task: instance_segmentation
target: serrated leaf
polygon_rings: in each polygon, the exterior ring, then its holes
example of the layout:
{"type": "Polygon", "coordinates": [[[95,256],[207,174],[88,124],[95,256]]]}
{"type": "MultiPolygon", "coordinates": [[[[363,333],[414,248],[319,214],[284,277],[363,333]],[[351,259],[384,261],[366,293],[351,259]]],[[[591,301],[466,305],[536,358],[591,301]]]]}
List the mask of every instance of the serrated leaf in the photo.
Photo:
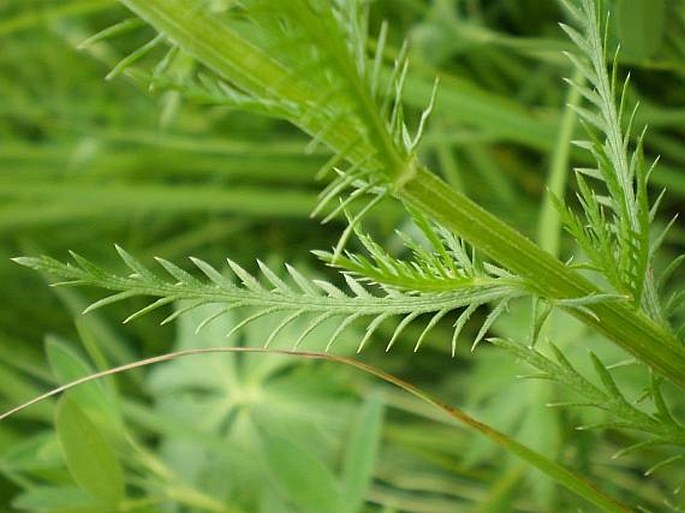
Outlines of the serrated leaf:
{"type": "Polygon", "coordinates": [[[478,344],[483,340],[487,333],[490,328],[494,323],[507,309],[509,305],[508,301],[505,299],[498,304],[488,315],[483,323],[472,344],[471,350],[474,351],[478,344]]]}
{"type": "Polygon", "coordinates": [[[345,273],[344,278],[346,283],[352,292],[358,297],[367,298],[371,298],[372,296],[359,282],[349,275],[345,273]]]}
{"type": "Polygon", "coordinates": [[[625,402],[625,398],[624,398],[610,373],[599,358],[594,352],[590,352],[591,359],[596,372],[600,378],[605,388],[612,398],[625,402]]]}
{"type": "MultiPolygon", "coordinates": [[[[138,260],[125,250],[121,247],[119,245],[115,245],[115,249],[120,256],[124,262],[134,273],[136,275],[147,280],[156,280],[157,278],[153,273],[138,260]]],[[[99,269],[96,266],[95,269],[99,269]]]]}
{"type": "Polygon", "coordinates": [[[215,284],[221,286],[225,286],[227,282],[227,279],[211,265],[204,261],[195,257],[190,257],[190,260],[215,284]]]}
{"type": "Polygon", "coordinates": [[[155,310],[173,302],[179,299],[175,296],[168,296],[160,298],[155,301],[131,314],[123,320],[123,324],[127,324],[132,321],[155,310]]]}
{"type": "MultiPolygon", "coordinates": [[[[70,255],[81,269],[91,276],[96,277],[101,277],[105,275],[104,271],[90,262],[85,258],[81,256],[77,253],[73,251],[69,251],[70,255]]],[[[52,264],[56,262],[44,261],[46,263],[52,264]]]]}
{"type": "Polygon", "coordinates": [[[160,257],[155,257],[155,259],[169,274],[175,278],[181,283],[192,285],[196,285],[201,284],[196,278],[186,271],[169,261],[160,257]]]}
{"type": "Polygon", "coordinates": [[[41,270],[44,266],[44,260],[43,262],[44,257],[27,257],[24,256],[20,257],[14,257],[9,259],[19,265],[32,269],[37,270],[41,270]]]}
{"type": "Polygon", "coordinates": [[[102,307],[112,304],[134,297],[138,295],[138,291],[128,290],[109,295],[89,305],[82,313],[86,314],[91,312],[102,307]]]}
{"type": "Polygon", "coordinates": [[[417,340],[415,346],[414,351],[417,352],[422,344],[423,341],[426,336],[449,311],[447,310],[441,310],[436,313],[430,320],[426,325],[424,329],[417,340]]]}
{"type": "Polygon", "coordinates": [[[264,288],[258,280],[237,263],[230,259],[226,259],[232,271],[241,281],[246,288],[254,292],[263,292],[266,290],[264,288]]]}
{"type": "Polygon", "coordinates": [[[301,309],[289,315],[286,315],[279,323],[276,327],[272,329],[268,337],[264,343],[264,347],[269,347],[271,344],[282,330],[299,318],[306,312],[301,309]]]}
{"type": "Polygon", "coordinates": [[[261,260],[257,260],[257,263],[261,271],[264,276],[275,288],[275,290],[280,291],[284,293],[292,293],[292,291],[288,285],[265,264],[261,260]]]}
{"type": "Polygon", "coordinates": [[[390,350],[399,336],[408,325],[421,314],[417,312],[413,312],[403,318],[394,331],[386,347],[386,352],[390,350]]]}
{"type": "Polygon", "coordinates": [[[346,298],[350,296],[331,283],[321,280],[313,280],[313,283],[319,287],[331,297],[334,298],[346,298]]]}
{"type": "Polygon", "coordinates": [[[286,268],[288,272],[298,286],[304,294],[314,296],[318,296],[319,294],[314,288],[311,284],[309,280],[296,269],[290,265],[286,264],[286,268]]]}

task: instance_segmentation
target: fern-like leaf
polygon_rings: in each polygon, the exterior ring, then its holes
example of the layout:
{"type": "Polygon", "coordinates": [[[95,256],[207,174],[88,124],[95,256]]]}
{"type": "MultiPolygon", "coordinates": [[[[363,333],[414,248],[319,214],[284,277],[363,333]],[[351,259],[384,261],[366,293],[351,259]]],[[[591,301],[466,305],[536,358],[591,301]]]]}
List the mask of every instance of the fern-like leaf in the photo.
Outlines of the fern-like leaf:
{"type": "Polygon", "coordinates": [[[567,230],[571,233],[589,258],[593,267],[601,271],[617,293],[629,296],[636,308],[640,308],[655,321],[667,325],[650,266],[658,243],[650,243],[650,226],[657,206],[650,204],[647,188],[648,181],[655,164],[646,163],[643,154],[644,131],[638,135],[635,144],[631,144],[633,124],[637,107],[626,113],[628,78],[621,84],[617,77],[616,55],[610,72],[606,63],[607,51],[606,34],[602,29],[600,2],[581,0],[580,6],[564,0],[564,5],[583,33],[567,25],[561,26],[580,51],[582,57],[568,55],[574,65],[583,74],[588,86],[568,81],[576,87],[592,108],[580,108],[575,109],[585,126],[589,140],[577,142],[578,146],[590,152],[596,162],[596,168],[577,168],[578,199],[584,212],[583,220],[558,201],[567,230]]]}
{"type": "MultiPolygon", "coordinates": [[[[190,261],[209,279],[204,281],[164,259],[156,259],[169,277],[160,277],[123,249],[117,248],[122,260],[133,272],[128,275],[120,275],[101,269],[79,255],[74,254],[74,263],[62,263],[50,257],[14,259],[17,263],[43,272],[59,280],[58,285],[88,285],[108,290],[113,293],[91,305],[88,311],[136,296],[153,297],[152,302],[128,317],[127,322],[177,300],[187,302],[184,312],[206,304],[217,304],[225,307],[221,312],[203,321],[200,328],[224,313],[240,308],[249,310],[249,314],[232,332],[268,315],[280,315],[284,318],[276,331],[282,330],[286,325],[303,316],[310,317],[310,323],[296,342],[296,346],[321,323],[334,318],[340,319],[339,328],[328,343],[330,348],[346,327],[359,319],[366,319],[367,329],[359,348],[370,339],[376,329],[387,319],[394,317],[401,319],[387,345],[391,347],[409,323],[427,314],[432,314],[419,340],[419,344],[442,316],[465,307],[472,311],[474,307],[523,295],[525,291],[519,284],[510,279],[496,278],[482,282],[462,282],[448,291],[417,293],[402,293],[396,290],[371,291],[359,279],[346,275],[348,290],[343,290],[328,282],[309,279],[292,267],[286,266],[289,277],[288,282],[278,277],[274,271],[259,262],[263,277],[259,279],[234,262],[228,261],[232,276],[225,276],[208,263],[195,258],[190,261]]],[[[162,322],[168,322],[178,315],[177,311],[162,322]]],[[[275,334],[266,343],[271,343],[275,334]]]]}
{"type": "Polygon", "coordinates": [[[434,293],[447,292],[465,287],[482,286],[492,283],[503,283],[508,282],[519,288],[525,288],[524,281],[490,264],[483,264],[476,257],[473,251],[469,251],[464,242],[439,226],[430,222],[416,212],[412,212],[415,227],[419,230],[423,241],[398,230],[397,234],[411,254],[411,259],[402,259],[393,256],[358,226],[354,231],[366,254],[354,253],[346,250],[341,256],[334,252],[316,251],[312,252],[329,265],[366,283],[379,286],[385,290],[396,290],[405,293],[434,293]]]}
{"type": "MultiPolygon", "coordinates": [[[[334,150],[335,155],[322,171],[321,176],[333,172],[331,183],[322,194],[314,213],[322,213],[340,197],[341,203],[325,216],[325,221],[344,211],[354,199],[370,193],[372,199],[351,220],[351,228],[341,236],[336,253],[340,253],[355,224],[384,195],[398,189],[416,173],[418,148],[437,95],[437,82],[414,131],[406,125],[402,100],[408,65],[406,44],[400,51],[390,73],[383,73],[383,54],[389,29],[384,22],[378,33],[373,56],[367,53],[369,36],[368,5],[360,0],[334,0],[330,2],[295,0],[284,2],[253,0],[229,3],[210,17],[202,0],[172,0],[159,7],[147,3],[142,8],[138,0],[124,0],[134,12],[148,13],[174,8],[187,13],[225,44],[235,49],[218,62],[194,63],[191,73],[176,73],[174,67],[180,53],[184,63],[200,50],[194,47],[195,41],[185,39],[183,28],[169,20],[156,19],[157,36],[121,62],[112,73],[119,73],[127,69],[160,43],[168,44],[170,51],[148,75],[151,88],[180,90],[185,98],[222,105],[288,120],[312,136],[309,150],[321,143],[334,150]],[[251,74],[250,68],[257,68],[261,75],[272,77],[268,82],[251,74]]],[[[92,38],[98,40],[138,27],[128,22],[105,30],[92,38]]]]}
{"type": "MultiPolygon", "coordinates": [[[[575,405],[595,407],[607,413],[610,420],[608,423],[602,423],[602,427],[620,428],[641,431],[648,437],[648,445],[672,445],[685,447],[685,426],[677,421],[670,412],[660,392],[658,379],[653,385],[653,389],[650,394],[656,411],[651,414],[644,412],[624,397],[613,378],[610,371],[596,355],[591,354],[592,363],[602,385],[601,387],[594,384],[579,372],[555,345],[550,346],[556,360],[556,362],[536,349],[508,339],[489,339],[494,344],[505,349],[540,372],[533,377],[557,382],[575,391],[583,400],[575,405]]],[[[628,448],[621,455],[629,452],[634,448],[628,448]]]]}

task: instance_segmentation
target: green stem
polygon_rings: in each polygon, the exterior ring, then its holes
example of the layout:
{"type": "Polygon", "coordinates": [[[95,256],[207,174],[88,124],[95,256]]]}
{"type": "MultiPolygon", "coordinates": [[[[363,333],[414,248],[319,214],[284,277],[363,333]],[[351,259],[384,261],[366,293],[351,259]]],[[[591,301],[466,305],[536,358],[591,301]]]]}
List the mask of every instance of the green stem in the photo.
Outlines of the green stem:
{"type": "MultiPolygon", "coordinates": [[[[597,295],[603,293],[585,278],[536,245],[527,238],[465,196],[455,191],[422,166],[414,177],[397,193],[397,197],[420,211],[424,212],[509,270],[526,279],[537,294],[552,301],[597,295]]],[[[570,313],[602,333],[608,338],[649,365],[679,386],[685,389],[685,349],[673,335],[640,313],[619,302],[589,303],[584,309],[569,309],[570,313]]]]}
{"type": "MultiPolygon", "coordinates": [[[[221,17],[212,14],[192,0],[118,0],[124,5],[189,54],[230,84],[258,98],[273,98],[285,103],[296,105],[308,105],[322,94],[307,81],[306,77],[299,77],[264,50],[255,45],[222,21],[221,17]],[[277,87],[285,83],[291,84],[287,88],[277,87]]],[[[359,142],[357,131],[344,124],[338,124],[335,130],[326,131],[325,141],[328,145],[341,151],[345,149],[350,160],[357,161],[372,153],[367,143],[359,142]],[[352,141],[355,146],[350,150],[352,141]]],[[[295,124],[314,137],[328,128],[327,121],[315,116],[306,116],[306,119],[289,119],[295,124]]]]}
{"type": "MultiPolygon", "coordinates": [[[[398,198],[430,216],[507,269],[528,280],[535,294],[552,301],[585,297],[602,293],[592,283],[502,221],[450,187],[422,166],[417,166],[416,172],[400,184],[396,184],[394,192],[398,198]]],[[[260,96],[274,94],[273,85],[289,80],[292,86],[278,92],[280,99],[306,105],[309,99],[318,97],[317,92],[303,77],[298,77],[267,53],[256,46],[191,0],[119,0],[183,49],[233,85],[260,96]]],[[[685,348],[670,332],[624,304],[606,302],[587,305],[586,309],[570,309],[571,313],[656,370],[680,387],[685,388],[685,348]]],[[[346,154],[349,160],[356,161],[372,152],[366,143],[353,144],[360,139],[353,128],[341,124],[325,134],[325,143],[338,151],[345,151],[353,145],[354,149],[346,154]]],[[[325,128],[322,121],[314,115],[303,119],[290,120],[310,134],[317,135],[325,128]]],[[[391,176],[398,170],[385,170],[391,176]]]]}

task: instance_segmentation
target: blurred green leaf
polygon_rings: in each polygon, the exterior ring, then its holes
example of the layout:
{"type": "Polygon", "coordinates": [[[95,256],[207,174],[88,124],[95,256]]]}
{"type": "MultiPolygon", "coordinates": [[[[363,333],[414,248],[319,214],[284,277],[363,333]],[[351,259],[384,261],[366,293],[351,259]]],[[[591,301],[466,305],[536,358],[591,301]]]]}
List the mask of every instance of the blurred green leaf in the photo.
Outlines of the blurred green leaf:
{"type": "MultiPolygon", "coordinates": [[[[108,383],[100,380],[84,384],[68,392],[68,396],[83,410],[100,430],[106,430],[106,433],[112,437],[122,439],[124,430],[117,403],[112,390],[107,388],[108,383]]],[[[94,372],[80,356],[63,341],[53,336],[47,336],[46,341],[46,351],[49,364],[61,385],[70,382],[88,375],[94,372]]]]}
{"type": "MultiPolygon", "coordinates": [[[[0,361],[0,382],[2,385],[0,388],[0,395],[7,406],[14,406],[40,394],[40,389],[29,381],[18,371],[0,361]]],[[[22,413],[25,417],[40,420],[46,420],[50,418],[50,407],[49,403],[37,404],[37,408],[22,413]]]]}
{"type": "Polygon", "coordinates": [[[617,34],[619,38],[621,47],[621,56],[636,61],[647,59],[657,51],[663,42],[666,17],[666,0],[619,0],[616,10],[616,18],[617,34]]]}
{"type": "Polygon", "coordinates": [[[65,486],[53,487],[43,486],[33,488],[22,494],[13,502],[13,506],[18,509],[23,510],[38,511],[42,513],[107,513],[116,511],[116,506],[110,505],[94,500],[91,495],[78,488],[65,486]]]}
{"type": "Polygon", "coordinates": [[[124,485],[123,469],[113,449],[107,442],[97,427],[74,400],[64,397],[58,404],[56,412],[56,427],[66,464],[72,476],[82,489],[97,498],[111,504],[115,504],[123,499],[125,494],[124,485]]]}
{"type": "Polygon", "coordinates": [[[365,496],[370,485],[380,442],[383,411],[383,402],[380,394],[373,394],[366,402],[359,413],[349,440],[345,456],[343,472],[343,492],[345,511],[349,513],[360,511],[363,504],[365,496]]]}
{"type": "Polygon", "coordinates": [[[317,458],[304,448],[296,445],[282,438],[266,436],[264,440],[264,450],[266,459],[271,474],[278,484],[283,495],[299,507],[302,513],[340,513],[347,510],[343,508],[343,503],[348,498],[341,496],[340,489],[334,477],[328,468],[317,458]]]}

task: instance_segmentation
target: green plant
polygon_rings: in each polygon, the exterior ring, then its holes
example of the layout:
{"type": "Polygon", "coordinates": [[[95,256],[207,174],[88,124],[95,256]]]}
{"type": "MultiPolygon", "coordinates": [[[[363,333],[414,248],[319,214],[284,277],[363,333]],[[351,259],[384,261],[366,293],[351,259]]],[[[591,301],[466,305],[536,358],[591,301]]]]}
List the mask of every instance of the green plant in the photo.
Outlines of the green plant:
{"type": "MultiPolygon", "coordinates": [[[[682,461],[685,430],[675,411],[683,401],[661,390],[664,381],[680,392],[685,386],[685,352],[679,320],[682,289],[667,300],[667,287],[682,258],[676,258],[657,276],[659,249],[674,221],[655,234],[659,199],[649,202],[648,182],[653,166],[644,161],[644,132],[632,139],[637,110],[630,108],[629,84],[618,81],[618,62],[607,71],[608,36],[604,34],[603,9],[590,0],[564,4],[579,29],[563,27],[576,47],[569,55],[575,71],[565,124],[556,150],[556,179],[551,179],[539,246],[429,171],[419,158],[419,148],[440,89],[436,83],[423,112],[405,111],[405,85],[411,74],[405,45],[394,54],[394,65],[386,69],[387,54],[391,53],[387,25],[381,23],[377,38],[369,43],[369,7],[355,1],[288,1],[199,2],[192,0],[121,0],[157,34],[114,67],[111,76],[123,74],[164,94],[289,121],[311,136],[310,151],[324,145],[333,152],[319,174],[329,181],[313,211],[329,223],[343,213],[349,222],[332,251],[315,254],[329,266],[341,271],[336,279],[313,279],[287,265],[287,276],[258,260],[259,276],[228,259],[230,275],[195,257],[193,272],[158,257],[164,278],[120,247],[116,249],[128,269],[125,273],[110,272],[73,252],[74,263],[62,263],[50,257],[21,257],[14,260],[58,279],[62,285],[85,285],[108,289],[112,294],[91,304],[85,312],[139,296],[154,297],[125,321],[180,303],[161,323],[197,316],[196,329],[223,327],[209,339],[257,326],[262,331],[252,339],[268,345],[287,340],[296,348],[321,340],[327,352],[341,336],[355,333],[360,351],[388,321],[396,323],[385,338],[388,350],[400,339],[412,338],[417,351],[432,330],[448,331],[453,356],[461,333],[480,307],[488,308],[470,339],[473,348],[486,338],[539,370],[535,377],[562,383],[581,397],[563,404],[591,406],[607,413],[591,424],[641,433],[627,441],[622,453],[651,447],[655,461],[649,471],[682,461]],[[591,352],[591,361],[601,385],[592,383],[553,342],[554,328],[570,322],[566,313],[590,329],[583,337],[603,335],[631,356],[630,363],[649,373],[642,399],[651,409],[633,404],[600,357],[591,352]],[[399,258],[363,230],[360,221],[391,196],[405,207],[412,222],[397,237],[411,256],[399,258]],[[578,209],[564,201],[564,177],[575,112],[584,124],[589,141],[576,144],[591,155],[591,163],[577,169],[578,209]],[[528,336],[522,337],[506,324],[506,312],[530,299],[528,336]],[[560,223],[570,234],[583,255],[564,263],[557,258],[560,223]],[[132,67],[161,45],[168,49],[154,67],[132,67]],[[354,235],[363,253],[348,249],[354,235]],[[422,322],[421,330],[408,337],[412,324],[422,322]]],[[[58,407],[58,433],[66,455],[79,453],[69,449],[75,424],[87,430],[109,474],[94,477],[83,471],[95,462],[66,463],[81,489],[111,504],[120,504],[124,496],[120,465],[110,448],[131,445],[124,432],[97,434],[107,422],[89,421],[78,400],[65,399],[58,407]]],[[[341,511],[333,481],[314,456],[304,466],[289,443],[267,439],[266,458],[279,455],[284,480],[290,472],[329,476],[314,490],[300,490],[292,505],[299,511],[341,511]]],[[[628,510],[562,472],[539,453],[504,443],[512,453],[522,456],[552,478],[607,511],[628,510]]],[[[142,28],[136,17],[107,29],[84,43],[92,48],[106,38],[142,28]]],[[[190,508],[231,511],[221,504],[189,491],[179,499],[190,508]]],[[[287,507],[265,491],[252,490],[245,502],[255,508],[287,507]]],[[[231,391],[201,381],[193,385],[230,397],[231,391]]],[[[378,404],[368,407],[372,425],[378,425],[378,404]]],[[[151,455],[144,463],[146,473],[156,466],[151,455]]],[[[203,372],[177,369],[178,377],[203,372]]],[[[193,407],[185,404],[176,415],[178,419],[193,407]]],[[[285,483],[284,490],[297,490],[297,483],[285,483]]]]}

